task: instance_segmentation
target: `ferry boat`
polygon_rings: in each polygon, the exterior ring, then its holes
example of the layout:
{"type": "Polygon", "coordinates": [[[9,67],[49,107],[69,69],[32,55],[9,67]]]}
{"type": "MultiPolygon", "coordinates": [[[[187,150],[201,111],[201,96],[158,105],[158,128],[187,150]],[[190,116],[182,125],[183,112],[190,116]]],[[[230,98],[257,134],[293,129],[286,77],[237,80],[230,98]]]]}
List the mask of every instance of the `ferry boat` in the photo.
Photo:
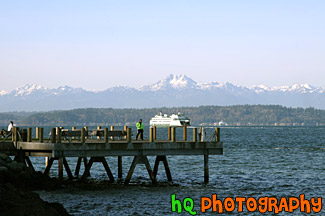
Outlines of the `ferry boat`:
{"type": "Polygon", "coordinates": [[[190,119],[183,114],[179,112],[177,114],[173,114],[169,116],[166,114],[162,114],[162,112],[158,113],[160,114],[154,116],[150,121],[150,126],[165,127],[171,126],[172,127],[190,126],[190,119]]]}

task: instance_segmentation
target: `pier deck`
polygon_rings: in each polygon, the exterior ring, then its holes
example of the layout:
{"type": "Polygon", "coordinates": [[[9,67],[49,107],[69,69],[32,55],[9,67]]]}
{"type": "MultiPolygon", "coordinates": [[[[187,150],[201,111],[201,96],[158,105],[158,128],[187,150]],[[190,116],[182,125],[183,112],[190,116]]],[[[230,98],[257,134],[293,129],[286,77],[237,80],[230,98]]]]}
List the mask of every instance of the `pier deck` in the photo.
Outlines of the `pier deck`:
{"type": "MultiPolygon", "coordinates": [[[[20,160],[25,161],[28,166],[32,166],[29,157],[44,157],[48,158],[46,166],[45,173],[48,173],[54,160],[59,160],[59,178],[63,178],[63,165],[70,179],[74,178],[65,157],[74,157],[78,158],[77,166],[74,174],[78,177],[82,159],[84,162],[85,170],[81,178],[86,178],[89,174],[91,167],[94,162],[102,162],[110,180],[114,182],[114,177],[106,161],[105,157],[114,156],[118,156],[118,177],[122,179],[122,156],[135,156],[125,181],[126,185],[129,183],[133,172],[136,165],[140,163],[145,164],[151,180],[155,184],[159,163],[160,161],[163,162],[168,180],[172,180],[171,175],[166,156],[169,155],[204,155],[204,182],[208,183],[209,179],[208,160],[209,155],[223,155],[223,144],[220,140],[220,129],[216,129],[216,136],[214,140],[210,141],[198,141],[197,137],[196,127],[193,131],[193,140],[186,140],[185,135],[183,140],[176,140],[175,130],[171,129],[168,140],[160,140],[154,139],[156,136],[156,128],[150,128],[149,135],[149,140],[139,140],[131,139],[131,128],[126,128],[127,133],[122,140],[113,140],[114,136],[109,138],[109,134],[105,128],[104,139],[86,139],[84,132],[80,132],[80,140],[75,139],[71,140],[64,140],[60,135],[60,129],[56,128],[56,133],[53,128],[51,133],[56,135],[47,140],[43,138],[42,129],[39,133],[38,139],[34,141],[31,138],[31,129],[29,129],[27,141],[18,140],[17,130],[13,135],[12,141],[0,141],[0,151],[16,156],[20,155],[20,160]],[[146,156],[156,156],[156,159],[153,172],[146,156]],[[87,158],[90,158],[89,162],[87,158]]],[[[186,128],[183,133],[186,133],[186,128]]]]}

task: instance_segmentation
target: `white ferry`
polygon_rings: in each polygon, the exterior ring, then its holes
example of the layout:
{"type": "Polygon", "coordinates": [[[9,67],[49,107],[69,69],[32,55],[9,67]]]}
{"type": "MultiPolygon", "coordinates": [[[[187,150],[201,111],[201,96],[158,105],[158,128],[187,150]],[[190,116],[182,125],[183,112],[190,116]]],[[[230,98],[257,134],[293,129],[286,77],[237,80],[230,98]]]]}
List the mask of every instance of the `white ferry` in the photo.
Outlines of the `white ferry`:
{"type": "Polygon", "coordinates": [[[169,116],[167,114],[163,114],[160,112],[159,114],[154,116],[150,121],[150,126],[165,127],[171,126],[174,127],[186,126],[190,126],[190,119],[183,114],[179,112],[177,113],[179,114],[173,114],[169,116]]]}

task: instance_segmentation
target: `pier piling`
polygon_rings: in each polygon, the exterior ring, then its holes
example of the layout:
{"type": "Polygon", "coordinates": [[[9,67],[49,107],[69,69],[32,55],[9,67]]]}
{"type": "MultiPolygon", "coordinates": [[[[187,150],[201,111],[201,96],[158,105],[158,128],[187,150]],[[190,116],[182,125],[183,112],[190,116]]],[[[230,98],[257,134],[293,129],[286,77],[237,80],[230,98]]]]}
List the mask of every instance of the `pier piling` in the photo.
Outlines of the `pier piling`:
{"type": "Polygon", "coordinates": [[[58,160],[58,169],[59,175],[58,175],[60,180],[64,179],[63,178],[63,157],[60,157],[58,160]]]}
{"type": "MultiPolygon", "coordinates": [[[[73,131],[77,130],[75,129],[77,128],[73,126],[71,129],[73,131]]],[[[72,140],[76,138],[74,137],[73,135],[71,138],[72,140]]]]}
{"type": "Polygon", "coordinates": [[[171,140],[171,127],[169,125],[168,130],[168,140],[171,140]]]}
{"type": "Polygon", "coordinates": [[[220,142],[220,128],[216,128],[215,130],[216,136],[216,142],[220,142]]]}
{"type": "MultiPolygon", "coordinates": [[[[128,126],[125,125],[124,127],[124,131],[127,131],[128,126]]],[[[127,135],[125,135],[124,137],[126,140],[127,136],[127,135]]]]}
{"type": "MultiPolygon", "coordinates": [[[[114,126],[111,126],[110,129],[112,131],[114,131],[114,126]]],[[[114,140],[114,136],[111,136],[111,140],[114,140]]]]}
{"type": "Polygon", "coordinates": [[[197,128],[193,128],[193,142],[197,142],[197,128]]]}
{"type": "MultiPolygon", "coordinates": [[[[97,130],[101,130],[101,126],[97,126],[97,130]]],[[[97,140],[100,140],[102,138],[99,136],[97,136],[97,140]]]]}
{"type": "Polygon", "coordinates": [[[123,170],[122,169],[122,156],[118,156],[118,178],[121,179],[122,177],[123,170]]]}
{"type": "Polygon", "coordinates": [[[176,128],[175,127],[171,127],[171,142],[176,142],[176,128]]]}
{"type": "Polygon", "coordinates": [[[199,141],[202,141],[202,135],[203,137],[202,131],[203,133],[203,127],[200,127],[199,130],[199,141]]]}
{"type": "Polygon", "coordinates": [[[186,141],[187,139],[187,128],[185,125],[183,128],[183,140],[186,141]]]}
{"type": "Polygon", "coordinates": [[[210,155],[206,154],[204,156],[204,183],[207,184],[209,183],[209,171],[208,162],[209,156],[210,155]]]}
{"type": "Polygon", "coordinates": [[[155,126],[151,127],[153,128],[153,140],[156,140],[157,138],[157,127],[155,126]]]}
{"type": "Polygon", "coordinates": [[[89,133],[88,135],[88,126],[86,126],[84,127],[85,133],[84,132],[85,135],[84,137],[85,141],[86,141],[88,137],[89,133]],[[86,136],[86,134],[87,134],[87,135],[86,136]]]}
{"type": "Polygon", "coordinates": [[[149,130],[149,142],[153,142],[154,138],[154,128],[150,127],[149,130]]]}
{"type": "Polygon", "coordinates": [[[35,138],[38,139],[39,139],[39,127],[36,127],[36,134],[35,138]]]}
{"type": "Polygon", "coordinates": [[[108,143],[109,139],[108,141],[108,128],[104,128],[104,142],[107,143],[108,143]]]}
{"type": "Polygon", "coordinates": [[[51,143],[56,143],[56,128],[52,128],[51,131],[51,143]]]}
{"type": "Polygon", "coordinates": [[[127,128],[127,140],[126,138],[127,143],[130,143],[131,142],[131,138],[132,134],[131,128],[127,128]]]}
{"type": "Polygon", "coordinates": [[[56,139],[56,143],[61,143],[61,134],[62,136],[61,132],[61,128],[60,127],[56,127],[56,135],[57,135],[56,139]]]}
{"type": "Polygon", "coordinates": [[[32,128],[28,128],[27,131],[27,142],[32,142],[32,128]]]}
{"type": "Polygon", "coordinates": [[[16,134],[16,127],[13,127],[12,130],[12,136],[11,134],[12,143],[13,141],[15,146],[16,144],[15,136],[16,134]]]}
{"type": "Polygon", "coordinates": [[[80,136],[81,143],[85,143],[85,128],[81,128],[81,138],[80,136]]]}
{"type": "Polygon", "coordinates": [[[41,142],[41,144],[44,140],[44,128],[39,128],[39,142],[41,142]]]}

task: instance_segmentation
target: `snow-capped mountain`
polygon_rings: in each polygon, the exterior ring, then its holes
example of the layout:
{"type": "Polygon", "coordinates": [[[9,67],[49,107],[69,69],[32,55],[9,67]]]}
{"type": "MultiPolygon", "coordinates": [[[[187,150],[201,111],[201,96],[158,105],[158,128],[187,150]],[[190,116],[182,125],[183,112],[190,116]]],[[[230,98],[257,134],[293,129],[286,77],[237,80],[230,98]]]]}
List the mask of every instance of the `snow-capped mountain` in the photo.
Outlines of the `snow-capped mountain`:
{"type": "MultiPolygon", "coordinates": [[[[18,88],[9,93],[4,92],[6,91],[0,91],[6,93],[2,95],[4,95],[9,94],[7,95],[18,97],[22,97],[38,95],[45,96],[43,95],[48,95],[48,96],[52,95],[69,94],[74,93],[78,93],[84,91],[86,91],[80,88],[74,88],[67,86],[61,86],[57,88],[50,89],[36,84],[26,84],[25,86],[18,88]]],[[[1,97],[1,93],[0,95],[1,97]]]]}
{"type": "Polygon", "coordinates": [[[163,79],[153,84],[143,86],[137,89],[140,91],[158,91],[172,89],[181,89],[196,88],[197,84],[197,83],[190,78],[185,75],[176,75],[170,74],[170,75],[163,79]]]}
{"type": "Polygon", "coordinates": [[[11,111],[41,111],[67,109],[91,107],[133,108],[175,106],[225,105],[246,104],[278,104],[293,107],[313,107],[325,109],[325,87],[315,87],[308,84],[295,84],[288,86],[280,86],[270,87],[263,85],[258,85],[251,87],[246,87],[229,83],[210,82],[206,83],[198,83],[185,75],[174,75],[172,74],[155,83],[136,88],[124,86],[119,86],[99,91],[88,91],[81,88],[74,88],[67,86],[63,86],[56,88],[47,88],[36,84],[28,85],[16,89],[10,92],[0,91],[0,112],[11,111]]]}
{"type": "Polygon", "coordinates": [[[322,92],[324,88],[320,87],[317,88],[308,84],[294,84],[290,86],[283,86],[269,87],[264,85],[260,85],[254,86],[250,89],[254,90],[256,93],[269,92],[286,92],[305,93],[310,93],[317,92],[322,93],[322,92]]]}
{"type": "Polygon", "coordinates": [[[8,94],[8,92],[3,90],[0,90],[0,96],[2,96],[8,94]]]}
{"type": "Polygon", "coordinates": [[[40,92],[47,93],[48,89],[39,85],[33,84],[32,85],[28,84],[22,87],[18,88],[17,88],[11,92],[10,91],[10,95],[19,96],[25,96],[30,95],[36,92],[40,92]]]}

